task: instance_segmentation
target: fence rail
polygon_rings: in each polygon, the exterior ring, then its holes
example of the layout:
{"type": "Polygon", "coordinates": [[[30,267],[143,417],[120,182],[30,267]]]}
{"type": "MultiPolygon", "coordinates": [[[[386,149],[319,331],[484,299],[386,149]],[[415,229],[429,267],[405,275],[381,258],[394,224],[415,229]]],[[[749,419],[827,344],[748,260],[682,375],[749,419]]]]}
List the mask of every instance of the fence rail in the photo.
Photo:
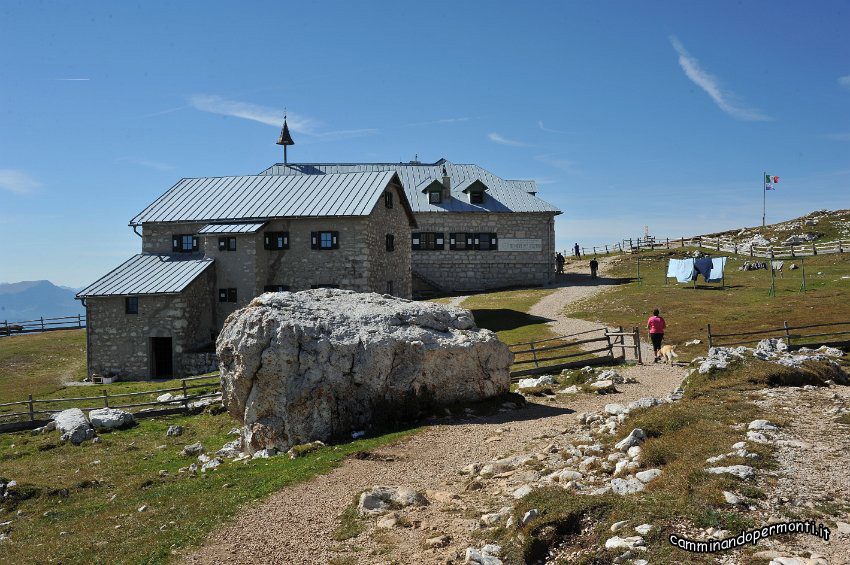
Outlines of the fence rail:
{"type": "Polygon", "coordinates": [[[512,382],[518,381],[521,377],[548,373],[562,369],[613,363],[619,358],[614,349],[619,349],[623,360],[627,349],[633,349],[636,359],[641,363],[641,357],[638,328],[625,332],[621,326],[617,331],[613,332],[604,327],[535,341],[509,344],[509,347],[514,355],[532,355],[530,359],[514,360],[514,366],[534,364],[529,368],[518,368],[510,373],[512,382]],[[573,352],[566,351],[575,346],[594,344],[600,344],[600,347],[573,352]],[[596,332],[603,332],[603,336],[586,338],[575,341],[563,341],[579,336],[584,336],[596,332]],[[607,353],[606,355],[578,360],[576,358],[598,353],[607,353]],[[550,343],[554,341],[562,341],[554,345],[538,346],[542,343],[550,343]],[[537,355],[543,352],[551,352],[550,356],[542,357],[537,355]],[[540,365],[551,361],[562,361],[551,365],[540,365]],[[630,345],[626,344],[627,337],[634,342],[630,345]],[[558,356],[557,352],[565,353],[558,356]]]}
{"type": "MultiPolygon", "coordinates": [[[[165,410],[173,412],[190,412],[192,402],[218,396],[221,392],[217,382],[195,383],[197,381],[217,379],[219,374],[182,378],[181,385],[176,387],[126,393],[109,394],[108,389],[101,389],[102,395],[83,397],[34,399],[30,394],[27,400],[12,402],[0,403],[0,408],[16,406],[26,406],[26,411],[10,412],[0,412],[0,432],[21,430],[37,426],[36,415],[52,415],[66,409],[75,407],[85,410],[92,410],[100,407],[125,409],[145,407],[160,406],[165,410]],[[157,395],[181,391],[181,396],[166,400],[159,400],[143,402],[134,402],[128,400],[134,397],[157,395]],[[214,387],[212,391],[190,396],[189,390],[214,387]],[[38,404],[45,405],[60,405],[55,408],[36,409],[38,404]],[[126,404],[115,404],[114,399],[128,399],[126,404]],[[95,403],[99,405],[80,406],[79,403],[95,403]],[[75,406],[61,406],[73,402],[75,406]]],[[[148,410],[133,411],[136,417],[163,414],[162,410],[152,411],[148,410]]]]}
{"type": "Polygon", "coordinates": [[[50,318],[46,318],[42,317],[38,319],[13,322],[5,320],[0,325],[0,337],[16,334],[29,333],[38,333],[57,330],[82,328],[86,327],[86,315],[77,314],[79,315],[50,318]]]}
{"type": "Polygon", "coordinates": [[[828,341],[824,340],[818,340],[813,344],[807,341],[814,338],[837,337],[850,335],[850,321],[791,326],[785,320],[782,327],[770,328],[762,330],[719,334],[711,332],[711,324],[707,324],[707,340],[709,349],[715,346],[732,346],[750,344],[766,339],[775,337],[784,338],[789,346],[796,345],[802,345],[804,341],[809,345],[819,345],[843,343],[850,341],[846,339],[840,339],[828,341]],[[791,333],[801,330],[809,330],[817,328],[837,327],[840,326],[848,326],[841,331],[813,333],[791,333]]]}
{"type": "Polygon", "coordinates": [[[619,243],[609,246],[581,247],[582,255],[591,254],[595,255],[616,253],[636,253],[642,250],[667,249],[682,247],[700,247],[716,251],[765,258],[788,258],[812,256],[820,254],[828,254],[850,252],[850,239],[843,239],[821,243],[809,242],[796,244],[760,246],[752,245],[742,245],[728,239],[698,236],[687,238],[648,238],[626,239],[619,243]]]}

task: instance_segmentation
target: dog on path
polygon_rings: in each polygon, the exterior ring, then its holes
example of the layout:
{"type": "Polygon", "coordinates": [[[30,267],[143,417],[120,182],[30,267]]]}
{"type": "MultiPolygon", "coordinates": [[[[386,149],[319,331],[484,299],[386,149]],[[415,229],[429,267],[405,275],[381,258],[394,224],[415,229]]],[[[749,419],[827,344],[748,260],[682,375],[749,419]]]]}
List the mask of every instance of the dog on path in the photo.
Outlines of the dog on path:
{"type": "Polygon", "coordinates": [[[676,345],[665,345],[659,350],[660,358],[664,359],[665,363],[672,365],[674,357],[679,357],[675,352],[676,345]]]}

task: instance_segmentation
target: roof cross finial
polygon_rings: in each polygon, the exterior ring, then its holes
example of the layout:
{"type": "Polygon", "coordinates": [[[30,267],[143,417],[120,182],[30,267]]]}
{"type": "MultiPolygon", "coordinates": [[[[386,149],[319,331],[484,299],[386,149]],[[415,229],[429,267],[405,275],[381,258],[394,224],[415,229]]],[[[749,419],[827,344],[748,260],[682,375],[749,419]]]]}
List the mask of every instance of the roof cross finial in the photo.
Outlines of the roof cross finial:
{"type": "Polygon", "coordinates": [[[287,146],[295,144],[289,132],[287,121],[287,111],[285,107],[284,123],[278,140],[276,144],[284,146],[284,164],[287,164],[288,161],[287,156],[287,146]]]}

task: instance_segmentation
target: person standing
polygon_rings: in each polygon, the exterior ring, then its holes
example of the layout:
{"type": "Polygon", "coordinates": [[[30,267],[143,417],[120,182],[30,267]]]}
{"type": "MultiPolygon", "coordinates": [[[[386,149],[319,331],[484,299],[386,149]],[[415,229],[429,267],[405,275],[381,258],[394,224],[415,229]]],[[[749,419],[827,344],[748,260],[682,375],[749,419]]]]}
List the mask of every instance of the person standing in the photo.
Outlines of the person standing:
{"type": "Polygon", "coordinates": [[[574,248],[574,254],[576,258],[580,258],[580,251],[578,243],[575,243],[574,248]]]}
{"type": "Polygon", "coordinates": [[[661,317],[658,309],[655,309],[652,316],[648,319],[647,324],[654,351],[654,363],[658,363],[659,355],[666,325],[665,320],[661,317]]]}
{"type": "Polygon", "coordinates": [[[559,274],[563,274],[564,270],[565,258],[560,252],[558,252],[556,257],[557,269],[557,273],[559,274]]]}
{"type": "Polygon", "coordinates": [[[598,262],[594,257],[590,262],[591,278],[594,278],[593,279],[597,278],[598,262]]]}

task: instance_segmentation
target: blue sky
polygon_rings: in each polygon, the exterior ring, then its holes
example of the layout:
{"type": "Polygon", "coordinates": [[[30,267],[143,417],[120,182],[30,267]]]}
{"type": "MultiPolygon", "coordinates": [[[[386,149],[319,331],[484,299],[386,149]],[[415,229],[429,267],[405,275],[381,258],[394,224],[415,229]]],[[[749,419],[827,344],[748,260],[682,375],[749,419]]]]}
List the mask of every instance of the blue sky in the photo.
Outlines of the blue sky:
{"type": "Polygon", "coordinates": [[[671,238],[761,222],[761,171],[781,176],[777,192],[768,193],[768,223],[819,209],[850,208],[850,8],[846,2],[677,2],[142,2],[0,2],[0,7],[0,239],[0,281],[46,279],[77,287],[92,281],[140,249],[140,241],[127,226],[129,219],[181,177],[254,174],[283,158],[276,141],[283,108],[288,108],[294,141],[290,161],[433,161],[441,158],[479,164],[506,178],[534,178],[540,183],[540,195],[563,209],[556,228],[560,247],[609,243],[644,231],[671,238]]]}

